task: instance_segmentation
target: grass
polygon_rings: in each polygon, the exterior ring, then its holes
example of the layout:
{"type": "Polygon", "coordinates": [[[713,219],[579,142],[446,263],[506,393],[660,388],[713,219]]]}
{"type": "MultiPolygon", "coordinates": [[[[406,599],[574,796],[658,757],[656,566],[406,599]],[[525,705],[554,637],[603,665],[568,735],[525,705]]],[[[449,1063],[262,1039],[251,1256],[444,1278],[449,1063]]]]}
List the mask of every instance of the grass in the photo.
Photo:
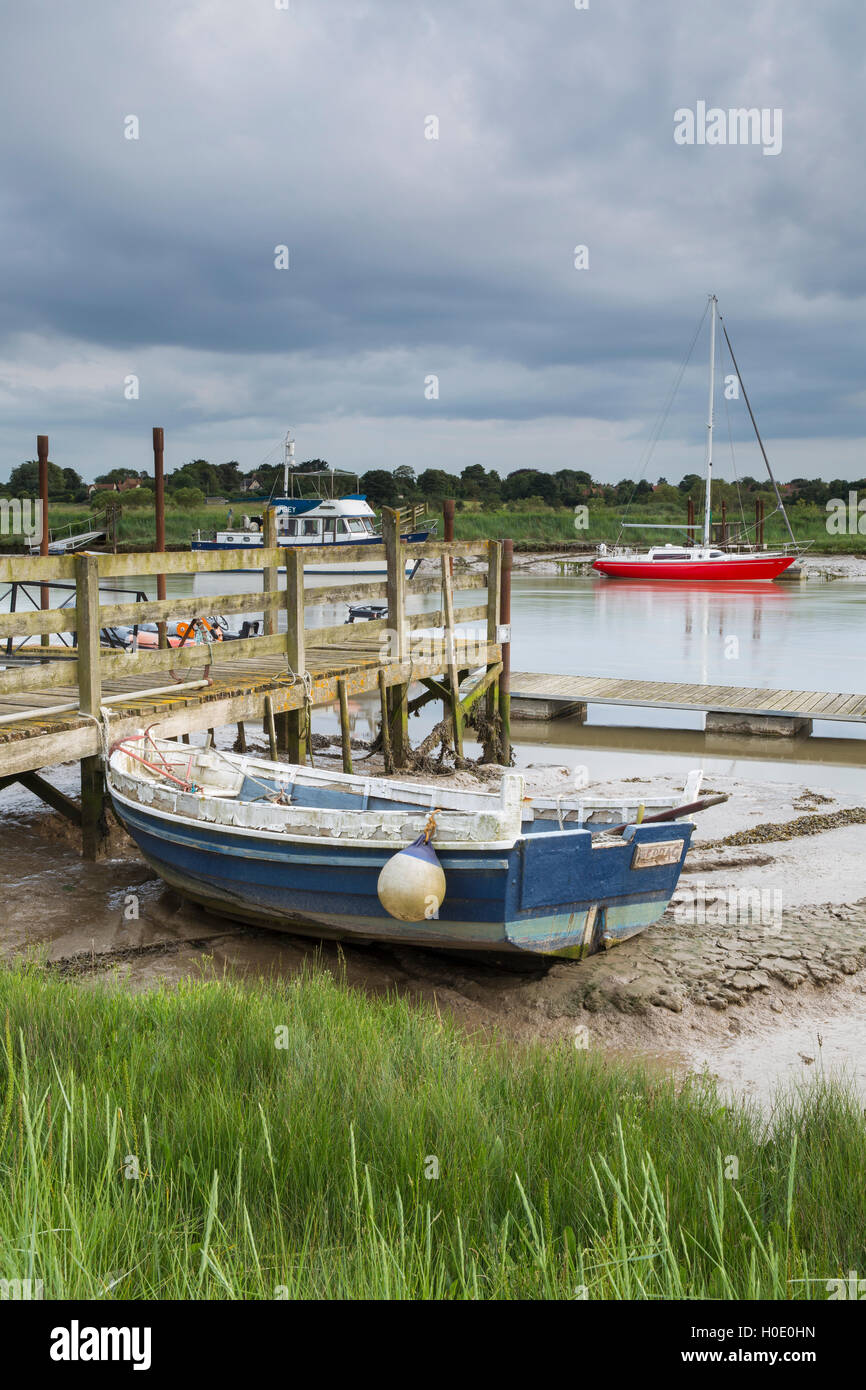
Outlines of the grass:
{"type": "MultiPolygon", "coordinates": [[[[544,507],[525,508],[525,504],[488,510],[471,503],[455,515],[455,537],[459,540],[474,540],[512,538],[520,545],[558,545],[569,542],[586,551],[601,543],[614,544],[620,536],[623,508],[593,504],[589,510],[589,527],[576,531],[572,509],[544,507]]],[[[794,532],[800,543],[810,542],[813,553],[836,554],[866,553],[866,535],[831,535],[826,530],[827,512],[816,506],[797,505],[788,509],[794,532]]],[[[188,546],[193,533],[200,528],[204,533],[227,527],[228,508],[204,506],[187,511],[168,505],[166,512],[166,536],[169,546],[188,546]]],[[[647,523],[646,529],[630,530],[622,534],[632,544],[662,543],[667,539],[684,540],[684,536],[652,529],[649,522],[669,522],[685,525],[685,509],[650,505],[631,507],[629,520],[647,523]]],[[[120,519],[118,541],[125,548],[151,548],[155,539],[155,525],[152,507],[127,506],[120,519]]],[[[85,528],[92,514],[86,506],[51,505],[49,523],[55,530],[70,523],[85,528]]],[[[764,537],[768,545],[780,545],[790,539],[780,516],[767,517],[764,537]]],[[[239,504],[234,507],[234,521],[240,524],[243,507],[239,504]]],[[[767,511],[771,510],[772,500],[767,497],[767,511]]],[[[255,514],[257,505],[249,503],[250,510],[255,514]]],[[[733,505],[729,512],[732,520],[735,514],[733,505]]]]}
{"type": "Polygon", "coordinates": [[[827,1297],[823,1281],[866,1266],[866,1133],[859,1105],[842,1091],[819,1085],[812,1096],[782,1105],[770,1134],[747,1109],[726,1109],[703,1081],[683,1090],[637,1069],[607,1065],[571,1047],[521,1049],[466,1039],[451,1023],[397,999],[372,1001],[322,972],[253,988],[207,978],[133,996],[111,982],[81,986],[27,965],[0,972],[0,1023],[6,1022],[0,1085],[0,1279],[43,1279],[45,1297],[104,1298],[750,1298],[827,1297]],[[727,1177],[736,1158],[740,1178],[727,1177]]]}

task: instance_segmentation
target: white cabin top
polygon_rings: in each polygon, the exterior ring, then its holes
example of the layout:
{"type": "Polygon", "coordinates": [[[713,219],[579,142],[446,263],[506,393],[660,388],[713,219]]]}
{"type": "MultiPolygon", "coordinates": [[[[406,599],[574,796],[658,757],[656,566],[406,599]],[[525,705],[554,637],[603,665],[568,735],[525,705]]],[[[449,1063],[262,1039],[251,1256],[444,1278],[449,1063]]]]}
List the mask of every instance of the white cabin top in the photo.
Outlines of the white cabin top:
{"type": "Polygon", "coordinates": [[[702,546],[678,546],[668,543],[663,546],[651,547],[647,553],[647,559],[669,561],[673,560],[700,561],[712,559],[725,559],[725,553],[717,548],[710,548],[702,546]]]}

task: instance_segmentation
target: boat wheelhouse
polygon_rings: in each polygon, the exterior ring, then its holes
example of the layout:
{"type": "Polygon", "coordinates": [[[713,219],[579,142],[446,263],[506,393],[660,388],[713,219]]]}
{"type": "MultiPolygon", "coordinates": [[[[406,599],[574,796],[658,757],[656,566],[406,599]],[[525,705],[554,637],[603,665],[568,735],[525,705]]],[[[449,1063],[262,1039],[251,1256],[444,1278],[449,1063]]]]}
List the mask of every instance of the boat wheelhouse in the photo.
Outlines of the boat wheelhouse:
{"type": "MultiPolygon", "coordinates": [[[[384,558],[340,559],[340,549],[382,545],[382,536],[376,525],[375,514],[363,494],[357,491],[340,496],[336,495],[337,479],[342,471],[331,469],[300,473],[294,469],[294,443],[289,432],[285,442],[283,496],[273,497],[266,504],[276,512],[277,545],[304,550],[304,573],[323,574],[349,573],[384,574],[388,571],[384,558]],[[313,492],[313,496],[300,496],[301,487],[313,492]]],[[[244,516],[241,527],[228,527],[205,538],[200,530],[190,543],[193,550],[261,549],[264,544],[264,515],[244,516]]],[[[405,544],[427,541],[436,529],[433,522],[422,526],[418,524],[401,533],[405,544]]],[[[407,559],[407,571],[413,571],[415,562],[407,559]]],[[[417,520],[421,508],[412,514],[417,520]]]]}

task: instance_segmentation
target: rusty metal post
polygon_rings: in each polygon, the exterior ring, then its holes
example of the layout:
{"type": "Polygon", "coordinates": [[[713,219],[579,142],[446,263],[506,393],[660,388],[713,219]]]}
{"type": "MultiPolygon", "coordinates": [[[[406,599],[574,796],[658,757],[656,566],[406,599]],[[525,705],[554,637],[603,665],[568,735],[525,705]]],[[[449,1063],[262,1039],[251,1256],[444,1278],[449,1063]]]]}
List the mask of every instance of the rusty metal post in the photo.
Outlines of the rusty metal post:
{"type": "MultiPolygon", "coordinates": [[[[37,439],[38,477],[41,517],[40,556],[49,556],[48,489],[48,465],[49,443],[48,436],[39,435],[37,439]]],[[[43,611],[50,607],[50,593],[48,584],[41,584],[40,589],[40,606],[43,611]]],[[[50,636],[46,633],[41,636],[41,645],[47,647],[50,643],[50,636]]]]}
{"type": "Polygon", "coordinates": [[[510,644],[511,604],[511,586],[513,555],[513,538],[503,540],[501,572],[500,623],[507,631],[501,635],[508,639],[502,642],[502,670],[499,680],[499,709],[502,726],[502,739],[503,763],[510,766],[512,753],[511,742],[510,713],[510,671],[511,661],[510,644]]]}
{"type": "MultiPolygon", "coordinates": [[[[164,431],[162,427],[153,427],[153,440],[155,496],[156,552],[165,553],[165,505],[164,482],[164,431]]],[[[158,644],[160,649],[166,649],[168,645],[166,623],[163,621],[158,624],[158,644]]],[[[166,596],[166,576],[162,574],[156,576],[158,600],[164,600],[166,596]]]]}

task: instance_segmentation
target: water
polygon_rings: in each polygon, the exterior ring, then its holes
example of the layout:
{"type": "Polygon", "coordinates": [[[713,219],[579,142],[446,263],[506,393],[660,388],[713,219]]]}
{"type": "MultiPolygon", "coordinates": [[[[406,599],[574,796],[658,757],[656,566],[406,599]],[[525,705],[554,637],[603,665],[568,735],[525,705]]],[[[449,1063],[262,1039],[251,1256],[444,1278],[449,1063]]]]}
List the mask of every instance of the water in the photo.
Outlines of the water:
{"type": "MultiPolygon", "coordinates": [[[[592,577],[534,575],[514,573],[512,590],[513,670],[784,689],[820,689],[866,693],[866,582],[858,579],[785,585],[761,583],[724,586],[605,581],[592,577]]],[[[824,790],[855,790],[862,782],[866,726],[815,720],[812,738],[793,740],[705,736],[700,712],[590,705],[586,725],[565,718],[546,725],[515,721],[513,730],[518,766],[537,760],[587,765],[593,777],[685,773],[694,765],[752,781],[803,781],[824,790]]],[[[258,592],[262,579],[256,572],[167,577],[167,593],[178,598],[177,617],[184,617],[183,598],[190,593],[258,592]]],[[[352,703],[353,733],[371,739],[376,732],[377,700],[361,699],[352,703]]],[[[308,621],[325,626],[342,624],[348,614],[345,602],[330,603],[308,610],[308,621]]],[[[442,714],[434,702],[410,726],[413,739],[419,740],[442,714]]],[[[409,597],[410,613],[438,608],[437,594],[409,597]]],[[[141,589],[155,597],[153,577],[116,581],[125,590],[141,589]]],[[[319,711],[314,725],[321,733],[337,732],[334,712],[319,711]]],[[[334,576],[307,577],[311,587],[332,587],[334,576]]],[[[465,591],[462,600],[472,606],[483,602],[483,591],[465,591]]],[[[52,590],[51,605],[61,604],[70,595],[52,590]]],[[[123,602],[123,595],[106,593],[106,601],[123,602]]]]}
{"type": "MultiPolygon", "coordinates": [[[[512,669],[517,670],[791,689],[814,688],[866,694],[866,581],[842,581],[784,586],[764,582],[727,587],[618,582],[570,576],[515,575],[512,588],[512,669]]],[[[590,705],[587,724],[565,719],[545,725],[515,721],[513,731],[518,766],[537,760],[587,765],[593,777],[674,773],[684,776],[694,766],[754,781],[802,781],[827,790],[855,790],[862,782],[866,727],[816,720],[812,738],[796,740],[705,736],[701,713],[590,705]]],[[[196,575],[195,593],[256,590],[262,581],[258,575],[196,575]]],[[[372,739],[377,729],[378,707],[376,700],[357,700],[352,711],[355,735],[372,739]]],[[[308,622],[333,626],[346,620],[346,604],[332,603],[308,610],[308,622]]],[[[414,742],[420,740],[442,713],[434,702],[409,725],[414,742]]],[[[410,613],[437,608],[437,595],[410,597],[410,613]]],[[[336,716],[323,710],[315,723],[320,732],[337,732],[336,716]]],[[[473,606],[483,600],[483,591],[466,591],[463,600],[473,606]]],[[[173,592],[188,593],[188,579],[175,579],[173,592]]],[[[319,584],[330,587],[334,578],[321,577],[319,584]]]]}

